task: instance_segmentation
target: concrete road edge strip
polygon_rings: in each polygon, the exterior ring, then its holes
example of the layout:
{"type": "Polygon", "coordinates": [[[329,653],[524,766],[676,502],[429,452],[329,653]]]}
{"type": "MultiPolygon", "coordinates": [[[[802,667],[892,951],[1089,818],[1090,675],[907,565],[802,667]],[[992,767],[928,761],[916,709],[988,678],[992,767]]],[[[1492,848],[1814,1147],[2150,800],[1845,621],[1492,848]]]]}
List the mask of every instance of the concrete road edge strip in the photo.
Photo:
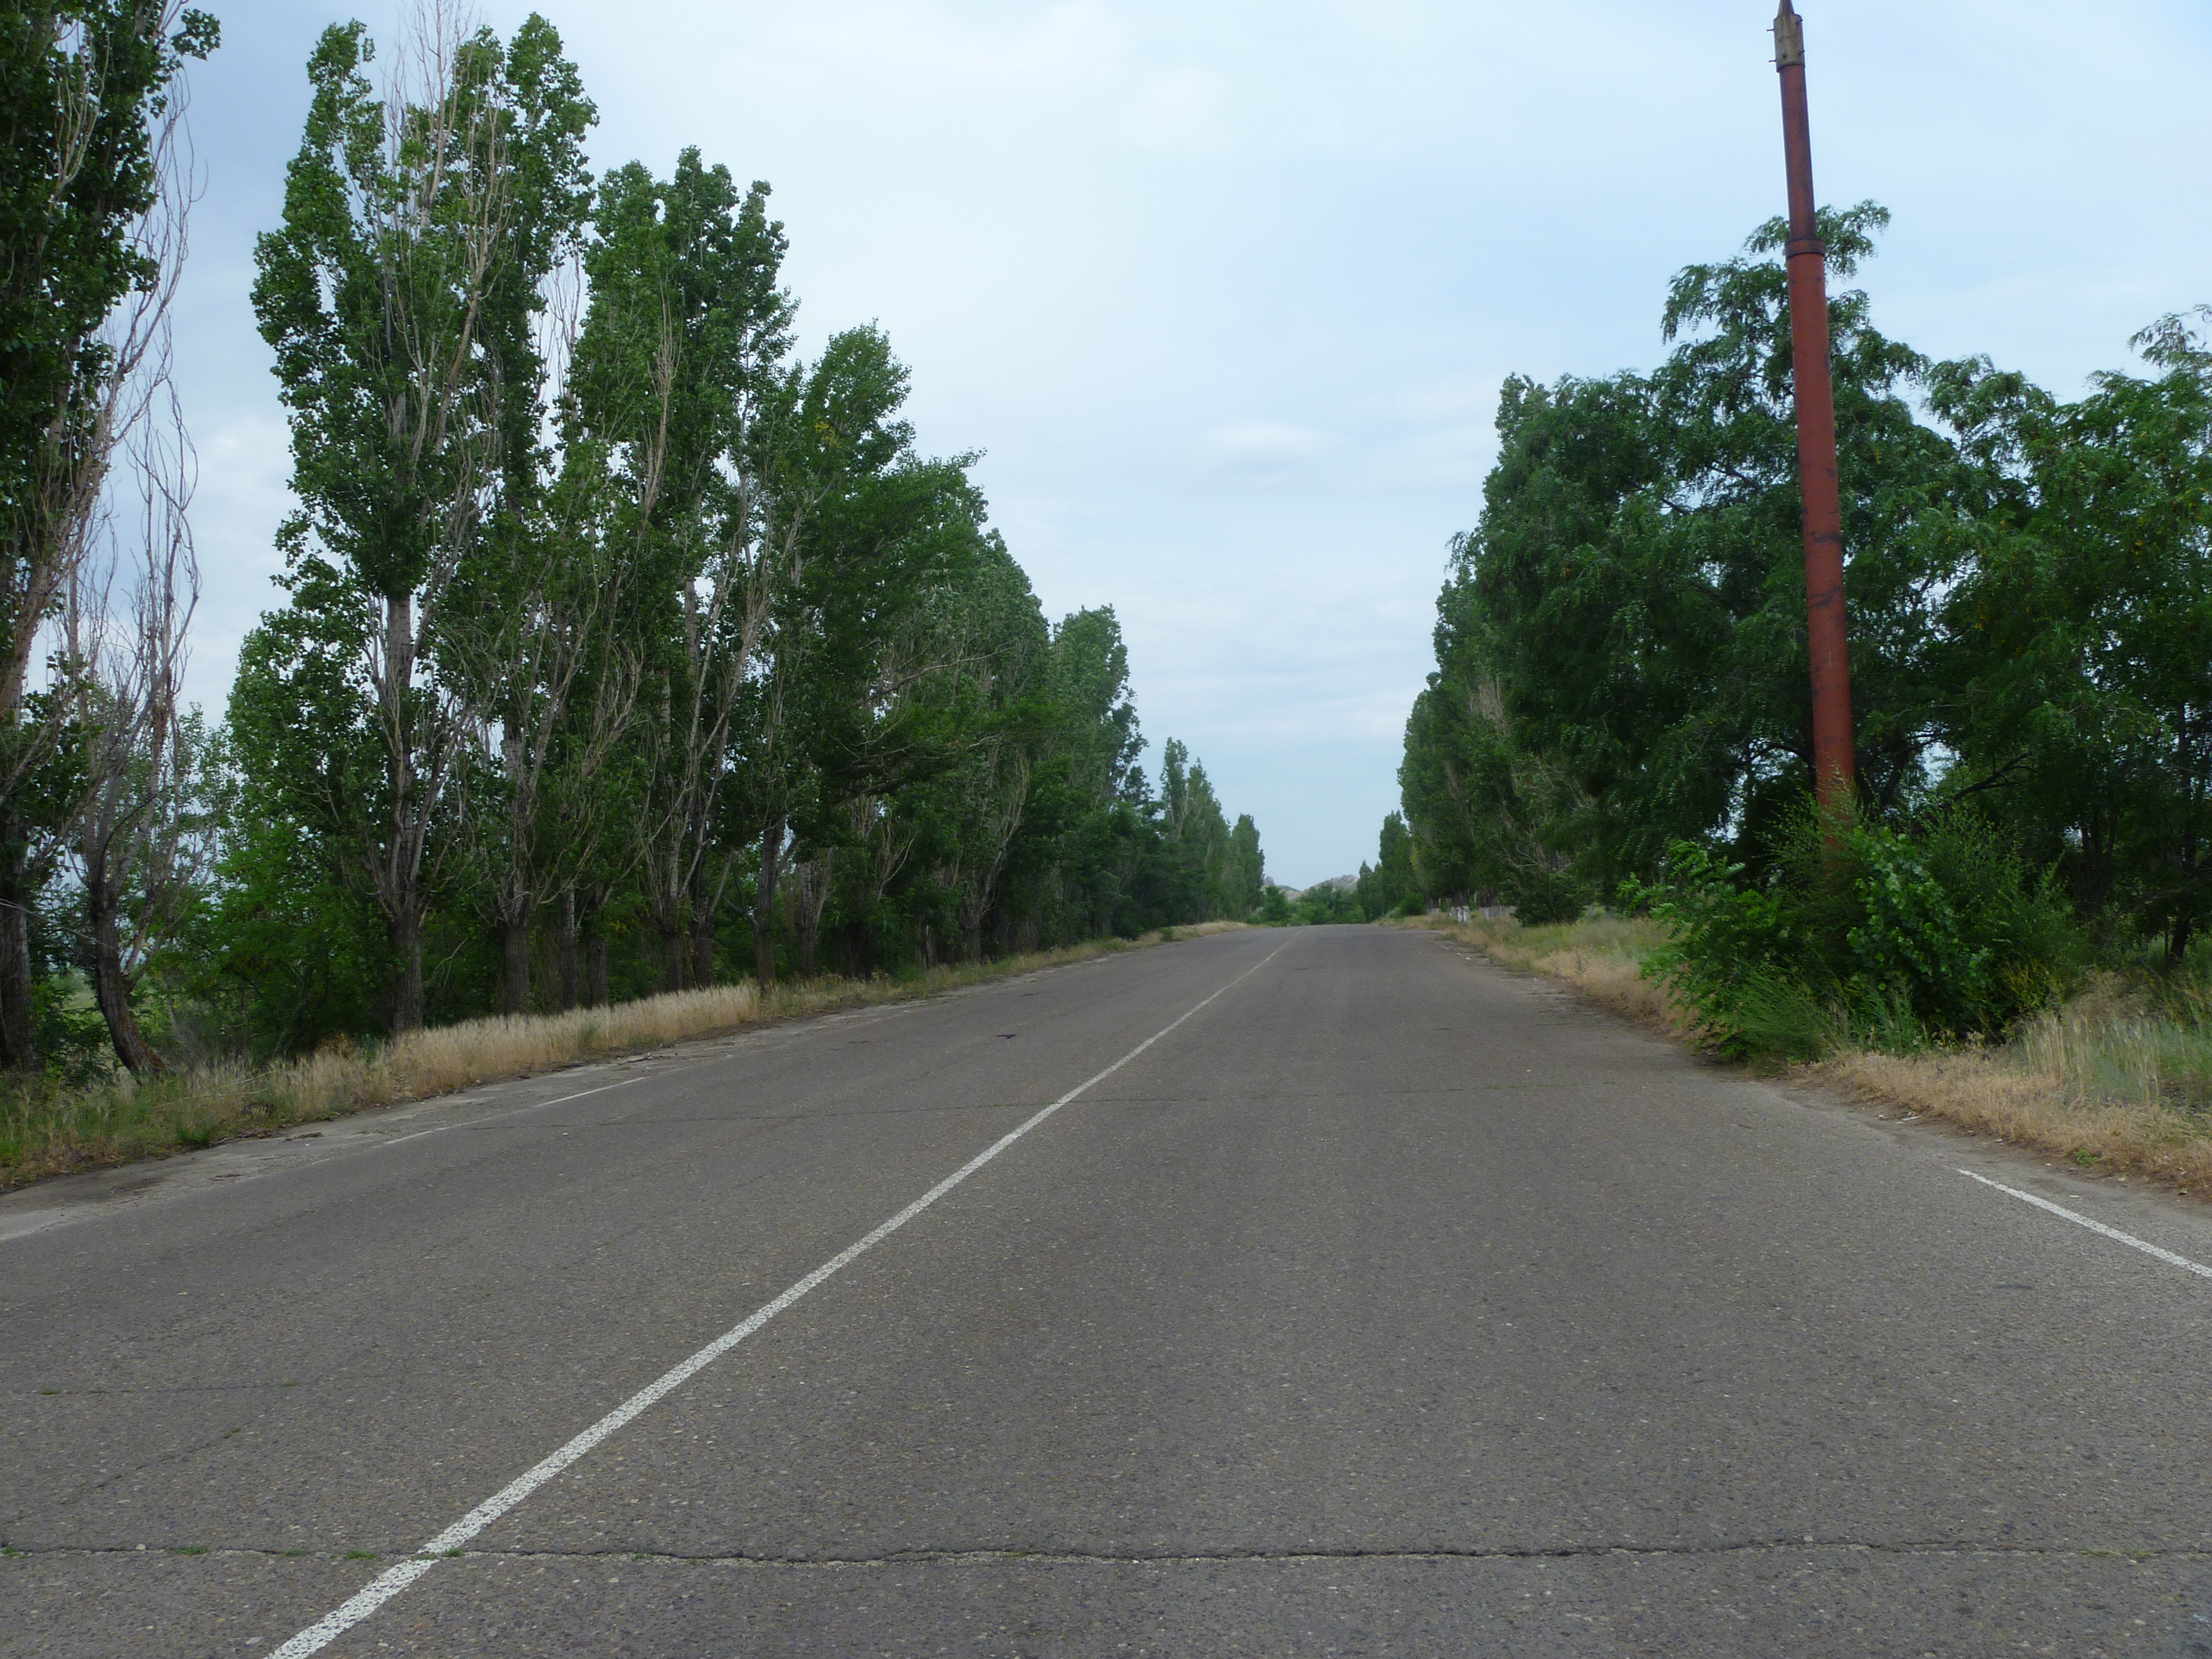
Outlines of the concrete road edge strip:
{"type": "Polygon", "coordinates": [[[1043,1108],[878,1226],[797,1281],[780,1295],[641,1390],[422,1546],[416,1553],[385,1571],[343,1604],[271,1651],[269,1659],[305,1659],[365,1619],[428,1571],[441,1556],[459,1553],[465,1544],[563,1470],[830,1278],[919,1215],[1065,1106],[1129,1063],[1281,953],[1288,940],[1121,1057],[1043,1108]]]}
{"type": "Polygon", "coordinates": [[[2042,1198],[1996,1182],[1962,1168],[1955,1172],[2096,1233],[2211,1281],[2212,1267],[2203,1265],[2042,1198]]]}

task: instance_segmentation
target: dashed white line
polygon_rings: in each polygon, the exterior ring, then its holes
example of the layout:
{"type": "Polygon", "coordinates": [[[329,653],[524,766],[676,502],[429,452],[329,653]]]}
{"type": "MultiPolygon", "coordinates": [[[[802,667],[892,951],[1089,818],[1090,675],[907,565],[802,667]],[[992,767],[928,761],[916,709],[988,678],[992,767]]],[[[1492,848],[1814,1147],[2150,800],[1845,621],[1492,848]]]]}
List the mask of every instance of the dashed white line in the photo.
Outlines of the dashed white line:
{"type": "Polygon", "coordinates": [[[1998,1182],[1962,1168],[1956,1172],[2027,1203],[2165,1262],[2205,1279],[2212,1280],[2212,1267],[2207,1267],[2036,1195],[1998,1182]]]}
{"type": "Polygon", "coordinates": [[[1287,941],[1098,1073],[1065,1093],[953,1172],[900,1212],[818,1267],[734,1327],[666,1372],[423,1544],[415,1555],[386,1571],[342,1605],[272,1650],[268,1659],[305,1659],[362,1620],[434,1566],[439,1558],[461,1547],[575,1462],[811,1291],[920,1214],[1065,1106],[1139,1056],[1280,953],[1287,941]]]}

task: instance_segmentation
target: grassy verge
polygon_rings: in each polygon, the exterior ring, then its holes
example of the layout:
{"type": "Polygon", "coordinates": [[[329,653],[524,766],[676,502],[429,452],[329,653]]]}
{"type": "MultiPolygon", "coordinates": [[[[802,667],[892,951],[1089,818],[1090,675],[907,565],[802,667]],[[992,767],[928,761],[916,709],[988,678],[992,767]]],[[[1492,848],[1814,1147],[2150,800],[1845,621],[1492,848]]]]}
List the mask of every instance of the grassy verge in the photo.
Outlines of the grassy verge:
{"type": "MultiPolygon", "coordinates": [[[[1997,1139],[2107,1174],[2150,1179],[2212,1200],[2212,996],[2202,991],[2164,994],[2108,975],[2071,1000],[2027,1022],[2003,1045],[1894,1054],[1847,1045],[1786,1074],[1997,1139]]],[[[1598,917],[1569,924],[1524,929],[1509,920],[1455,923],[1437,917],[1422,923],[1468,944],[1503,965],[1563,981],[1597,1002],[1688,1042],[1701,1040],[1697,1023],[1642,974],[1643,963],[1663,936],[1650,921],[1598,917]]]]}
{"type": "Polygon", "coordinates": [[[465,1088],[827,1011],[914,999],[1042,968],[1095,958],[1131,948],[1223,932],[1239,924],[1209,923],[1164,930],[1132,942],[1113,939],[981,963],[940,966],[910,980],[821,980],[776,985],[764,994],[752,981],[647,998],[608,1008],[475,1020],[416,1033],[369,1049],[336,1045],[300,1060],[258,1067],[243,1065],[175,1073],[140,1083],[126,1074],[85,1089],[18,1083],[0,1094],[0,1191],[52,1176],[155,1157],[465,1088]]]}

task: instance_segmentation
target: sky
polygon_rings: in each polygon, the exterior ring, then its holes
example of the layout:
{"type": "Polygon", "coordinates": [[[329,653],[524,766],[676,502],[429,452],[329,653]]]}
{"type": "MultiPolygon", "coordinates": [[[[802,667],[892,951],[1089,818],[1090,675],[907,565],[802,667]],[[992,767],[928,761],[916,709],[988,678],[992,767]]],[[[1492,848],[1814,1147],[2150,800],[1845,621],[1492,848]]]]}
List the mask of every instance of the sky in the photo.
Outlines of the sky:
{"type": "MultiPolygon", "coordinates": [[[[1778,97],[1766,0],[1046,3],[552,0],[547,9],[599,111],[592,162],[669,170],[684,146],[772,186],[805,351],[840,328],[874,320],[913,371],[912,417],[925,451],[983,453],[975,476],[1049,617],[1110,604],[1122,620],[1145,734],[1188,743],[1230,812],[1255,817],[1271,876],[1295,888],[1356,869],[1394,808],[1404,715],[1431,665],[1430,631],[1450,537],[1476,521],[1502,379],[1603,374],[1656,362],[1665,283],[1686,263],[1727,257],[1784,203],[1778,97]]],[[[1817,191],[1826,204],[1877,199],[1896,216],[1879,257],[1859,273],[1882,330],[1938,358],[1984,353],[2066,395],[2129,360],[2128,337],[2160,315],[2212,301],[2212,8],[2195,0],[1808,0],[1804,12],[1817,191]]],[[[248,301],[254,235],[274,225],[307,106],[303,63],[322,27],[355,15],[392,43],[403,9],[390,0],[201,0],[220,15],[225,43],[192,76],[191,124],[203,181],[177,312],[179,381],[201,463],[193,520],[204,588],[194,629],[191,695],[220,709],[243,635],[280,599],[273,532],[289,508],[287,429],[248,301]]],[[[507,35],[529,9],[499,0],[477,15],[507,35]]]]}

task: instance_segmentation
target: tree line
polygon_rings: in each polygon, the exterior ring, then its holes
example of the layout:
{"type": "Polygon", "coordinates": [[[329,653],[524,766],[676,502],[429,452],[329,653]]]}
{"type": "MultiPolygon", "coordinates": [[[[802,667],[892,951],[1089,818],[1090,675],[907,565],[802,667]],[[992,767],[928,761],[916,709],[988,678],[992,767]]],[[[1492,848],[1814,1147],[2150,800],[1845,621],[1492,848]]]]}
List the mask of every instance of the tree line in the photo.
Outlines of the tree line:
{"type": "Polygon", "coordinates": [[[186,63],[215,47],[212,20],[149,0],[76,0],[11,15],[1,66],[16,146],[7,178],[7,587],[0,706],[0,1058],[21,1071],[105,1047],[134,1072],[217,1053],[277,1053],[485,1012],[564,1008],[738,977],[877,973],[1251,912],[1263,885],[1257,829],[1226,815],[1202,767],[1173,740],[1148,778],[1120,625],[1109,606],[1048,622],[974,482],[976,454],[927,455],[904,415],[911,377],[877,327],[848,328],[802,355],[769,190],[687,149],[665,178],[635,162],[593,176],[585,150],[597,114],[552,25],[533,14],[506,40],[434,10],[385,67],[361,23],[326,29],[307,64],[312,100],[277,224],[258,239],[252,302],[290,425],[294,509],[281,528],[283,599],[245,641],[225,722],[179,706],[196,573],[188,535],[189,458],[161,350],[182,241],[174,135],[186,63]]]}
{"type": "MultiPolygon", "coordinates": [[[[1733,259],[1688,267],[1673,279],[1662,317],[1671,352],[1653,372],[1506,382],[1497,416],[1500,449],[1475,526],[1455,540],[1435,624],[1435,668],[1409,714],[1400,781],[1419,885],[1428,896],[1512,904],[1523,920],[1560,920],[1709,854],[1705,878],[1748,892],[1807,883],[1809,710],[1783,223],[1772,221],[1733,259]]],[[[1929,896],[1969,932],[1996,901],[1945,900],[1936,871],[1975,863],[1928,850],[1945,836],[1968,837],[2024,885],[2059,902],[2090,952],[2136,950],[2181,963],[2206,924],[2212,729],[2212,312],[2165,316],[2135,337],[2136,368],[2100,373],[2070,402],[1984,358],[1936,362],[1879,331],[1865,292],[1838,293],[1830,307],[1862,827],[1886,826],[1929,896]]],[[[1848,278],[1871,253],[1887,213],[1866,204],[1820,216],[1832,271],[1848,278]]]]}

